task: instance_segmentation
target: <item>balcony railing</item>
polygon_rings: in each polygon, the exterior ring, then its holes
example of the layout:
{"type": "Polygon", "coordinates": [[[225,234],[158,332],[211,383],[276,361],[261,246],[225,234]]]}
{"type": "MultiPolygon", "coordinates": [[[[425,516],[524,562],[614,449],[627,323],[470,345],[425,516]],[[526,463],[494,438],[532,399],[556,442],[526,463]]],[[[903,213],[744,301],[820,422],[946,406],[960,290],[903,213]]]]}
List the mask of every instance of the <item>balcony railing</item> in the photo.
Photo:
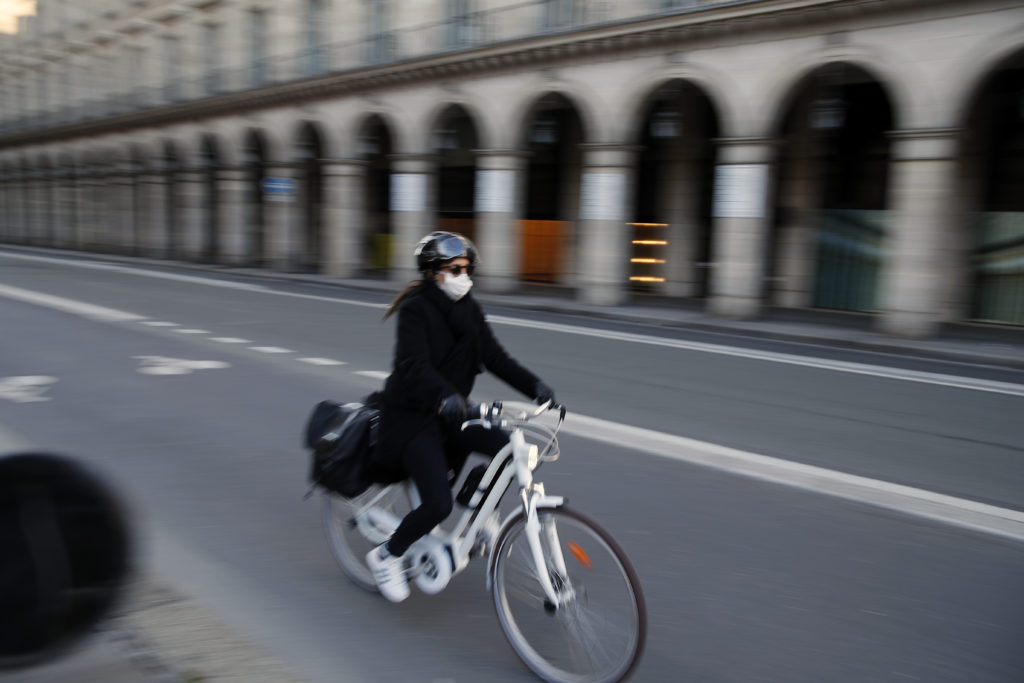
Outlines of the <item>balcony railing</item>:
{"type": "Polygon", "coordinates": [[[357,40],[303,48],[286,54],[264,58],[237,68],[211,70],[192,80],[175,81],[153,88],[131,87],[104,97],[65,106],[44,114],[9,116],[0,121],[0,135],[7,135],[141,111],[176,103],[198,100],[286,83],[317,76],[355,72],[363,69],[516,41],[541,35],[565,34],[596,26],[698,11],[720,6],[755,5],[765,0],[648,0],[646,12],[637,12],[634,3],[607,3],[603,12],[587,15],[588,4],[563,0],[527,0],[505,6],[454,17],[445,21],[381,33],[357,40]]]}

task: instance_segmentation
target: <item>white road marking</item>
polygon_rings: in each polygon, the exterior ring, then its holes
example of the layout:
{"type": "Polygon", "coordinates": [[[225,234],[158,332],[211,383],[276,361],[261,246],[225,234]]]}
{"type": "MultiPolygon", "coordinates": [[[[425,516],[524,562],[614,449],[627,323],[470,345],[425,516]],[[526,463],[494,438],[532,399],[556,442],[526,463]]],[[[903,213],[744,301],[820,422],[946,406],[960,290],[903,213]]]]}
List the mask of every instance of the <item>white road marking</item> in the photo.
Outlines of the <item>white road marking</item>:
{"type": "Polygon", "coordinates": [[[389,377],[390,373],[383,371],[355,371],[354,374],[360,375],[372,378],[379,379],[385,379],[389,377]]]}
{"type": "Polygon", "coordinates": [[[356,306],[382,309],[387,308],[389,304],[383,304],[344,299],[340,298],[274,290],[261,285],[242,283],[226,280],[153,271],[107,263],[102,263],[16,253],[4,252],[2,257],[47,262],[66,266],[115,271],[138,276],[174,280],[196,284],[255,292],[356,306]]]}
{"type": "Polygon", "coordinates": [[[209,331],[201,329],[189,328],[183,328],[179,329],[174,329],[173,332],[183,334],[209,334],[209,331]]]}
{"type": "Polygon", "coordinates": [[[561,431],[592,440],[621,444],[628,449],[635,449],[671,460],[698,465],[834,497],[846,499],[989,534],[1024,541],[1024,512],[999,507],[907,486],[831,470],[669,434],[572,413],[566,419],[561,431]]]}
{"type": "Polygon", "coordinates": [[[1011,383],[850,362],[801,356],[789,354],[622,332],[497,316],[487,316],[488,321],[494,323],[597,338],[730,356],[883,378],[1024,397],[1024,385],[1011,383]]]}
{"type": "Polygon", "coordinates": [[[215,342],[229,344],[248,344],[253,342],[247,339],[234,337],[213,337],[209,340],[215,342]]]}
{"type": "Polygon", "coordinates": [[[345,362],[325,358],[310,357],[306,358],[299,358],[298,361],[319,366],[332,366],[345,365],[345,362]]]}
{"type": "Polygon", "coordinates": [[[0,285],[0,296],[28,303],[39,305],[93,319],[105,321],[132,321],[145,320],[144,316],[138,315],[101,306],[81,302],[5,285],[0,285]]]}
{"type": "Polygon", "coordinates": [[[154,327],[177,327],[178,323],[163,321],[150,321],[148,320],[141,322],[141,324],[154,327]]]}
{"type": "Polygon", "coordinates": [[[273,346],[255,346],[247,348],[258,352],[272,354],[281,354],[294,353],[294,351],[289,349],[273,346]]]}
{"type": "Polygon", "coordinates": [[[0,399],[4,399],[19,403],[40,402],[50,401],[51,397],[42,395],[54,384],[58,381],[56,377],[44,376],[15,376],[0,379],[0,399]]]}
{"type": "Polygon", "coordinates": [[[144,374],[159,375],[179,375],[188,374],[197,370],[210,369],[221,369],[230,367],[230,364],[222,361],[208,360],[190,360],[159,356],[134,356],[133,358],[140,360],[140,366],[137,371],[144,374]]]}

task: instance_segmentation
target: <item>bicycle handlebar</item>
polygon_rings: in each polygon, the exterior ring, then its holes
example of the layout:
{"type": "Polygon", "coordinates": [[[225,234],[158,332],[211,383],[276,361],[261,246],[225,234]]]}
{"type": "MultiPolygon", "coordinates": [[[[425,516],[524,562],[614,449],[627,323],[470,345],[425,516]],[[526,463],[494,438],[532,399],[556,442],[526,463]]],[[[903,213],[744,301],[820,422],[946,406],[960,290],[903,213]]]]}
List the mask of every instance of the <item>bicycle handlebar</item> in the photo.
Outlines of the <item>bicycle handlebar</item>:
{"type": "Polygon", "coordinates": [[[550,400],[541,404],[535,409],[531,411],[522,411],[515,415],[506,416],[504,405],[500,400],[489,403],[474,404],[470,406],[467,415],[476,416],[464,422],[461,427],[464,431],[467,426],[478,425],[487,429],[494,428],[503,428],[516,423],[524,423],[550,410],[560,410],[559,423],[565,419],[566,407],[561,404],[555,404],[550,400]]]}

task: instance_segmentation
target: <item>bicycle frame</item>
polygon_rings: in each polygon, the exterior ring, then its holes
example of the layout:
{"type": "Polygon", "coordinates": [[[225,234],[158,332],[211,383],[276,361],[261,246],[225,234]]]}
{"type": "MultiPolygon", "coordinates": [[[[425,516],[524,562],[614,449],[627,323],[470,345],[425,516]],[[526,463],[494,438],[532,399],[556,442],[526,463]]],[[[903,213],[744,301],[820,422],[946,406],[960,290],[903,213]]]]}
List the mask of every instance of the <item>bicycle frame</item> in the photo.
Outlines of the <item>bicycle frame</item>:
{"type": "MultiPolygon", "coordinates": [[[[564,576],[567,571],[555,528],[551,524],[542,528],[536,511],[541,508],[556,508],[564,503],[563,497],[546,494],[543,484],[534,481],[533,472],[540,463],[537,445],[528,443],[521,425],[513,425],[509,433],[509,442],[493,457],[464,510],[451,531],[436,528],[413,546],[438,545],[447,550],[451,577],[460,572],[468,565],[482,525],[496,511],[503,496],[515,480],[520,489],[522,512],[526,519],[525,531],[539,582],[552,605],[559,606],[562,601],[552,582],[545,558],[553,560],[555,570],[564,576]],[[546,542],[549,553],[543,551],[546,542]]],[[[361,532],[372,542],[384,542],[401,521],[388,513],[373,508],[377,501],[389,489],[384,489],[361,507],[355,516],[361,532]]],[[[419,506],[420,500],[415,485],[409,480],[392,486],[405,486],[413,507],[419,506]]],[[[487,588],[491,588],[495,558],[495,548],[491,547],[488,559],[487,588]]],[[[519,513],[515,510],[503,519],[496,541],[519,513]]],[[[415,561],[407,576],[414,579],[424,568],[415,561]]],[[[463,427],[475,424],[490,428],[490,423],[483,420],[470,420],[463,427]]]]}

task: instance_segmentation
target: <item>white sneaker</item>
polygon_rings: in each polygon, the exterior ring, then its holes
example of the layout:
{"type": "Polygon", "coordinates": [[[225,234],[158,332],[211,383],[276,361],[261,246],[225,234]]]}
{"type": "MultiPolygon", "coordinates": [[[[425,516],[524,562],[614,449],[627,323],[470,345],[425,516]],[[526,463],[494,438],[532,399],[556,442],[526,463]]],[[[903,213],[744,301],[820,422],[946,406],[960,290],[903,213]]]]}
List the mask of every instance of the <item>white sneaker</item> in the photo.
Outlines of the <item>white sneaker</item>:
{"type": "Polygon", "coordinates": [[[386,548],[386,544],[382,544],[368,553],[366,557],[366,562],[373,574],[379,590],[382,595],[391,602],[401,602],[410,596],[410,589],[404,575],[402,558],[391,555],[386,548]]]}

